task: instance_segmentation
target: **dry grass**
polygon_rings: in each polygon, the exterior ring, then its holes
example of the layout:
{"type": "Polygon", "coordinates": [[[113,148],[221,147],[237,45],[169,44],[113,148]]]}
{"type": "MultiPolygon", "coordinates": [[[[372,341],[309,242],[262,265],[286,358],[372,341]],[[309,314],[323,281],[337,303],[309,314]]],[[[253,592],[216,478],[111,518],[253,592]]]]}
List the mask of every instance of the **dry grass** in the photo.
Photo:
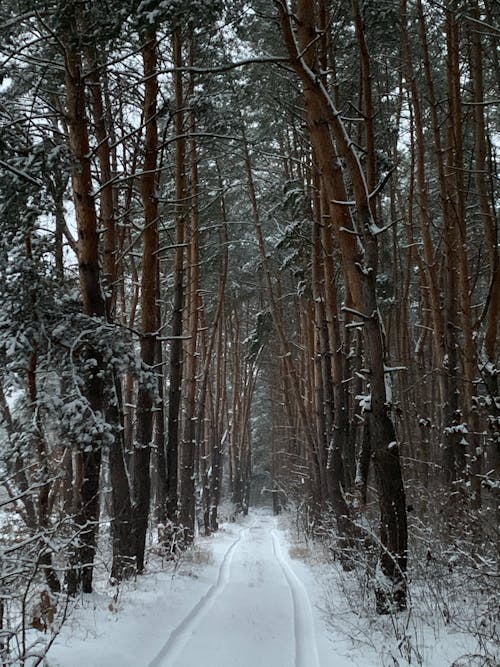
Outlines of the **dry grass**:
{"type": "Polygon", "coordinates": [[[312,556],[312,551],[307,544],[294,544],[289,547],[289,555],[292,559],[299,560],[309,560],[312,556]]]}

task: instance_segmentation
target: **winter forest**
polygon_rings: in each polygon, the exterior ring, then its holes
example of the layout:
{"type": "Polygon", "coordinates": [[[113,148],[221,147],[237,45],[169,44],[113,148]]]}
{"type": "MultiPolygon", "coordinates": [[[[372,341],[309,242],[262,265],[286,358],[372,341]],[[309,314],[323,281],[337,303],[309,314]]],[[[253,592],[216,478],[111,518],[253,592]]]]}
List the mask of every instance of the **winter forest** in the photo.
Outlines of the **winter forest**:
{"type": "Polygon", "coordinates": [[[312,667],[359,666],[492,667],[500,663],[500,417],[498,341],[500,306],[499,219],[500,87],[500,2],[493,0],[4,0],[0,6],[0,665],[67,667],[312,667]]]}

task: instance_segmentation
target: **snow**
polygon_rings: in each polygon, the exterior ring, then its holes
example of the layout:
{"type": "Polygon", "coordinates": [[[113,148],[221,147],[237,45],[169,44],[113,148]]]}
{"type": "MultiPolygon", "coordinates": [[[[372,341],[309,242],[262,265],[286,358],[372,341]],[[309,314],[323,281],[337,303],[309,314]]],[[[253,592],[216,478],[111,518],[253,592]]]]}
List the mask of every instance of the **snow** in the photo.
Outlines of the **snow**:
{"type": "Polygon", "coordinates": [[[149,565],[150,572],[116,590],[105,586],[93,595],[83,596],[49,651],[46,664],[50,667],[197,667],[201,664],[212,667],[375,667],[413,665],[444,667],[465,656],[457,665],[476,665],[467,661],[475,651],[471,636],[452,630],[442,633],[420,621],[418,610],[389,617],[366,614],[366,601],[356,587],[364,584],[351,573],[345,573],[323,554],[322,547],[302,540],[285,530],[286,516],[275,517],[267,510],[254,511],[243,521],[225,524],[218,533],[208,538],[201,537],[175,567],[171,562],[153,572],[153,560],[149,565]]]}
{"type": "Polygon", "coordinates": [[[6,400],[9,410],[13,411],[16,407],[18,403],[24,395],[24,390],[16,388],[11,388],[6,395],[6,400]]]}
{"type": "Polygon", "coordinates": [[[467,424],[463,423],[461,424],[455,425],[448,427],[447,426],[444,430],[445,435],[457,434],[464,434],[464,435],[468,434],[468,431],[467,424]]]}
{"type": "Polygon", "coordinates": [[[13,79],[9,77],[4,77],[6,78],[2,78],[2,80],[0,84],[0,94],[5,93],[11,86],[13,82],[13,79]]]}
{"type": "Polygon", "coordinates": [[[386,397],[386,404],[391,405],[393,400],[392,383],[392,379],[390,373],[386,372],[384,374],[385,389],[386,397]]]}
{"type": "Polygon", "coordinates": [[[366,394],[368,395],[356,395],[354,399],[358,401],[362,414],[364,412],[369,412],[371,409],[371,394],[366,394]]]}
{"type": "Polygon", "coordinates": [[[354,663],[336,655],[335,647],[330,641],[316,601],[295,562],[290,560],[285,532],[278,527],[277,519],[267,512],[253,512],[242,524],[230,523],[211,538],[199,538],[195,551],[182,562],[176,572],[155,572],[142,576],[133,584],[126,584],[114,603],[107,591],[81,597],[79,607],[65,625],[48,653],[48,664],[52,667],[194,667],[202,663],[210,667],[348,667],[354,663]]]}

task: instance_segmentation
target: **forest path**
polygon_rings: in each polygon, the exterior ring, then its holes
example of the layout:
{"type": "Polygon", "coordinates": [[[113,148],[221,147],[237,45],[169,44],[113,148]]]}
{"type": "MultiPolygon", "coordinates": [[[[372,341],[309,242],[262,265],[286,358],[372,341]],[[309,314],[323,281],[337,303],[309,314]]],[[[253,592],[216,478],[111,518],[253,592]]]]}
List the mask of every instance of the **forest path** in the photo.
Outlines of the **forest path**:
{"type": "Polygon", "coordinates": [[[46,665],[53,667],[214,667],[346,667],[353,664],[346,656],[338,655],[342,648],[325,626],[322,616],[323,592],[321,580],[308,563],[290,559],[288,534],[279,527],[287,520],[279,520],[268,510],[252,510],[248,517],[239,522],[223,524],[218,532],[208,537],[199,536],[192,550],[185,553],[175,568],[161,566],[157,556],[148,563],[148,573],[124,584],[122,590],[111,589],[106,576],[97,581],[96,592],[77,599],[75,612],[69,616],[49,652],[46,665]]]}
{"type": "Polygon", "coordinates": [[[264,512],[253,514],[250,525],[241,529],[238,536],[227,550],[221,562],[216,582],[172,631],[166,643],[148,667],[195,667],[200,663],[222,667],[275,667],[282,665],[297,667],[319,667],[312,609],[306,589],[295,573],[287,555],[280,542],[280,534],[276,529],[276,519],[264,512]]]}

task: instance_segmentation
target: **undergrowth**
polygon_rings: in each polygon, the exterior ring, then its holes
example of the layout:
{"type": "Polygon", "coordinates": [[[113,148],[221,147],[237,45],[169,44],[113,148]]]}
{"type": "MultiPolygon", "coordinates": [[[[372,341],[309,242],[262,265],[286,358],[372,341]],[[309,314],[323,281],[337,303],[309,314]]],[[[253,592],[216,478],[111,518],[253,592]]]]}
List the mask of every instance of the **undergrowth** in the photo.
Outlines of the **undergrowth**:
{"type": "MultiPolygon", "coordinates": [[[[321,530],[316,530],[315,546],[311,548],[310,537],[304,540],[305,547],[293,546],[294,555],[310,561],[312,552],[322,580],[323,593],[321,605],[326,622],[335,637],[350,642],[353,648],[364,649],[374,657],[376,667],[497,667],[500,663],[500,636],[498,530],[493,511],[488,508],[474,512],[457,502],[453,504],[434,494],[432,501],[409,514],[408,609],[379,616],[375,609],[375,573],[378,549],[376,542],[378,530],[375,512],[366,514],[358,523],[363,533],[359,549],[350,554],[352,570],[344,571],[345,554],[340,554],[332,521],[326,521],[321,530]]],[[[299,523],[296,519],[294,532],[298,535],[299,523]]]]}

